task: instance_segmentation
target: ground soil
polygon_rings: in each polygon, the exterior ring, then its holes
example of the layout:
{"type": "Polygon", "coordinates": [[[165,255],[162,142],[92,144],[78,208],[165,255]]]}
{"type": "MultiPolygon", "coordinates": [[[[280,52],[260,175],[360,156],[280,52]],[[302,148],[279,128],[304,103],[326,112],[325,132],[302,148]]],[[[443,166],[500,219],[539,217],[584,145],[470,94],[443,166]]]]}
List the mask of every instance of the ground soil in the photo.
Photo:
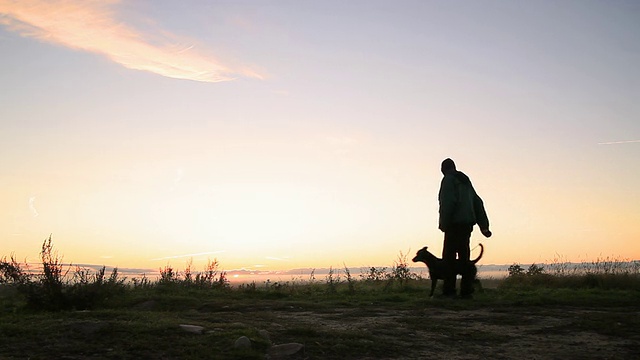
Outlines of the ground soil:
{"type": "Polygon", "coordinates": [[[620,306],[579,306],[556,304],[521,304],[517,302],[501,303],[491,300],[415,300],[408,302],[405,297],[393,295],[368,302],[362,299],[294,300],[254,298],[207,300],[202,302],[163,304],[161,300],[148,300],[125,309],[5,315],[0,326],[0,359],[185,359],[276,359],[269,351],[273,345],[304,344],[302,351],[280,358],[297,360],[302,359],[640,359],[640,306],[627,302],[620,306]],[[241,336],[249,337],[254,347],[246,351],[234,350],[234,342],[241,336]],[[197,334],[185,332],[179,325],[202,326],[202,331],[197,334]]]}
{"type": "MultiPolygon", "coordinates": [[[[622,308],[594,309],[563,307],[531,307],[481,308],[459,310],[428,306],[423,309],[391,310],[387,307],[369,307],[364,310],[351,308],[336,308],[330,311],[278,310],[271,312],[276,320],[268,327],[275,339],[287,328],[315,328],[314,334],[347,333],[371,334],[363,338],[378,344],[387,344],[393,351],[382,351],[372,355],[364,346],[362,357],[348,350],[349,358],[372,359],[587,359],[640,359],[640,329],[632,328],[638,320],[626,321],[631,317],[638,317],[637,309],[622,308]]],[[[331,338],[320,337],[306,346],[306,354],[300,358],[321,358],[326,346],[330,346],[331,338]]],[[[287,340],[295,341],[295,332],[287,332],[287,340]]],[[[348,343],[340,342],[339,346],[350,347],[348,343]]],[[[363,340],[354,338],[355,343],[363,340]]]]}

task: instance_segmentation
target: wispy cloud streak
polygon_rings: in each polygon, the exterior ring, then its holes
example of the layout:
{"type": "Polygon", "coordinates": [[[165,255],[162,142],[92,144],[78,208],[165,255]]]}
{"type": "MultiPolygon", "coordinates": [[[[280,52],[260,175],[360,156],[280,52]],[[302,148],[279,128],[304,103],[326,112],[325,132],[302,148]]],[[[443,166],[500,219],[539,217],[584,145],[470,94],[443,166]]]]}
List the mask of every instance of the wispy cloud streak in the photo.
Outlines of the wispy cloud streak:
{"type": "Polygon", "coordinates": [[[636,143],[640,143],[640,140],[629,140],[625,141],[621,141],[605,142],[598,143],[598,145],[612,145],[619,144],[636,143]]]}
{"type": "Polygon", "coordinates": [[[262,78],[259,74],[242,68],[234,69],[224,65],[212,57],[197,51],[196,46],[192,44],[188,45],[190,41],[175,41],[175,37],[162,31],[157,32],[165,35],[156,43],[152,43],[146,35],[117,20],[112,6],[121,0],[59,0],[55,1],[41,0],[0,0],[0,23],[25,37],[29,37],[75,49],[104,55],[113,61],[127,68],[146,71],[172,78],[183,79],[205,82],[216,82],[232,80],[238,76],[262,78]]]}
{"type": "Polygon", "coordinates": [[[34,196],[30,196],[28,204],[29,204],[29,208],[34,218],[39,216],[39,213],[35,207],[35,203],[36,197],[34,196]]]}

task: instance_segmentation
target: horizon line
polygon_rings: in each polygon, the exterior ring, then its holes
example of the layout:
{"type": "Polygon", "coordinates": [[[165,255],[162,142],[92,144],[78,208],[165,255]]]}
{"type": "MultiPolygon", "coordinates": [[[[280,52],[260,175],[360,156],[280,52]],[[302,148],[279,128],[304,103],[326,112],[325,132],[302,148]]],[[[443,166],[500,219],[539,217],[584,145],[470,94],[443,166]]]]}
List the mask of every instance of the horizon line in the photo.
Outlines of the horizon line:
{"type": "MultiPolygon", "coordinates": [[[[230,274],[275,275],[308,275],[312,273],[317,273],[324,274],[333,271],[339,273],[344,271],[345,267],[335,268],[330,266],[328,267],[314,268],[310,267],[306,268],[297,268],[277,270],[265,270],[241,268],[225,270],[221,268],[218,272],[230,274]]],[[[77,267],[98,270],[104,267],[106,271],[112,271],[115,269],[124,274],[149,274],[159,273],[161,269],[120,267],[116,266],[92,264],[84,264],[62,263],[61,266],[66,267],[77,267]]],[[[505,272],[509,266],[515,265],[519,265],[523,267],[534,265],[552,265],[556,264],[569,265],[597,265],[597,262],[589,261],[575,262],[549,263],[544,262],[501,264],[477,264],[479,272],[483,268],[495,268],[490,271],[497,271],[502,270],[497,268],[505,267],[505,272]]],[[[359,267],[346,267],[351,271],[355,269],[359,270],[358,274],[366,273],[369,268],[384,269],[392,269],[392,266],[361,266],[359,267]]],[[[635,260],[613,261],[605,261],[620,264],[631,264],[640,263],[640,260],[635,260]]],[[[409,266],[408,269],[419,269],[428,271],[428,266],[416,264],[415,266],[409,266]]],[[[42,262],[29,262],[24,265],[42,265],[42,262]]]]}

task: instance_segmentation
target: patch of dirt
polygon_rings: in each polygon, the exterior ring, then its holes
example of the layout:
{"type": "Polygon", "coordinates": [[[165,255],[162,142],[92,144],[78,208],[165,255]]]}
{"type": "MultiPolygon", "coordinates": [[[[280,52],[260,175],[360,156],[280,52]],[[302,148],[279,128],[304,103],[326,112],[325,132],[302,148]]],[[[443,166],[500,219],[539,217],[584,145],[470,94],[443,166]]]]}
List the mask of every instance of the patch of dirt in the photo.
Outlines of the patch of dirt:
{"type": "MultiPolygon", "coordinates": [[[[336,332],[361,334],[374,342],[393,344],[394,351],[386,352],[379,357],[363,354],[362,359],[384,358],[393,359],[416,358],[449,359],[633,359],[640,358],[640,330],[623,334],[603,334],[597,329],[586,328],[578,323],[582,319],[588,318],[603,312],[599,310],[577,309],[533,309],[529,312],[526,308],[456,310],[437,308],[429,308],[418,310],[392,310],[378,307],[365,309],[337,308],[327,311],[275,311],[271,314],[277,319],[270,331],[278,333],[284,328],[310,328],[321,334],[336,332]]],[[[637,309],[617,309],[619,313],[637,316],[637,309]]],[[[320,338],[317,345],[322,345],[320,338]]]]}

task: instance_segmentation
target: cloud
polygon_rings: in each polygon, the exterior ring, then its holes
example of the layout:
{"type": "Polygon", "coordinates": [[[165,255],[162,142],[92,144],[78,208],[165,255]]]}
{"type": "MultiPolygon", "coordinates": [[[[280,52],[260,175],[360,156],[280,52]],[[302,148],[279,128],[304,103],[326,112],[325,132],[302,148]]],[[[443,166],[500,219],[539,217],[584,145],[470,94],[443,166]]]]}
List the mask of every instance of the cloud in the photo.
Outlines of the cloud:
{"type": "Polygon", "coordinates": [[[640,140],[629,140],[625,141],[621,141],[605,142],[598,143],[598,145],[612,145],[619,144],[636,143],[640,143],[640,140]]]}
{"type": "Polygon", "coordinates": [[[35,202],[36,198],[35,196],[31,196],[29,199],[29,208],[34,218],[39,216],[39,213],[35,207],[35,202]]]}
{"type": "Polygon", "coordinates": [[[155,32],[161,36],[155,43],[150,42],[149,37],[124,23],[117,21],[112,5],[116,4],[121,0],[58,0],[54,1],[44,0],[0,0],[0,23],[23,36],[28,37],[78,50],[100,54],[127,68],[145,71],[172,78],[206,82],[216,82],[232,80],[238,76],[252,77],[262,79],[260,74],[243,66],[232,68],[224,65],[213,57],[198,51],[196,45],[187,41],[176,41],[176,37],[161,30],[155,32]]]}
{"type": "MultiPolygon", "coordinates": [[[[134,275],[149,274],[153,274],[157,273],[158,269],[138,268],[122,268],[118,267],[95,264],[63,264],[63,265],[83,268],[87,268],[96,271],[100,271],[104,266],[106,272],[111,273],[115,268],[120,275],[134,275]]],[[[42,264],[36,263],[32,265],[37,266],[42,264]]]]}

